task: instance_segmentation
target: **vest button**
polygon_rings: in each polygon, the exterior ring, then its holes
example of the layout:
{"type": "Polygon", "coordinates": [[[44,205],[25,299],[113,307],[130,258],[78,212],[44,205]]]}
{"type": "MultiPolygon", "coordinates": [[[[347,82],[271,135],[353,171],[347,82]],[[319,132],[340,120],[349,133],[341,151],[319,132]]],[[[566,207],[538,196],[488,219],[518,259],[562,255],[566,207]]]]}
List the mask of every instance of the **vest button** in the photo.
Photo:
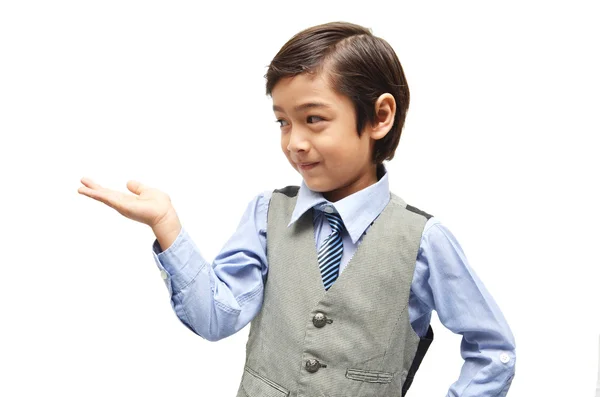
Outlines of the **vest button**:
{"type": "Polygon", "coordinates": [[[313,323],[315,327],[320,328],[325,326],[325,324],[330,324],[334,321],[326,317],[326,315],[320,312],[317,312],[313,318],[313,323]]]}
{"type": "Polygon", "coordinates": [[[317,372],[321,365],[319,361],[315,359],[308,359],[310,360],[306,360],[305,366],[307,371],[312,373],[317,372]]]}
{"type": "Polygon", "coordinates": [[[319,312],[317,313],[316,313],[312,320],[315,327],[320,328],[324,327],[326,323],[327,318],[323,313],[319,312]]]}

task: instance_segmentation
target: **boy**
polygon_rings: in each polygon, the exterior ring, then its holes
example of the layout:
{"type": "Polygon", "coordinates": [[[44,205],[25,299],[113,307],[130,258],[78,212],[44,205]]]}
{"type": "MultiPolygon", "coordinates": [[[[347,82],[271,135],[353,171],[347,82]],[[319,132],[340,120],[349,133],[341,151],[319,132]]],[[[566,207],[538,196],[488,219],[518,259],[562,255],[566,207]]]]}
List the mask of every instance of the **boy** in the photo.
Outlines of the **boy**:
{"type": "Polygon", "coordinates": [[[448,396],[506,396],[515,368],[515,340],[499,308],[471,269],[456,239],[436,218],[408,204],[389,191],[387,171],[382,161],[393,159],[409,105],[409,91],[400,62],[390,45],[359,25],[338,22],[315,26],[293,36],[274,57],[266,75],[267,94],[273,98],[273,109],[281,130],[281,147],[290,164],[303,176],[302,184],[256,195],[249,205],[237,230],[211,265],[205,261],[180,222],[167,194],[130,180],[126,187],[136,195],[126,195],[103,188],[84,177],[79,192],[113,207],[123,215],[151,226],[156,236],[153,251],[177,316],[188,328],[207,340],[216,341],[231,335],[251,322],[244,370],[237,396],[404,396],[433,337],[430,321],[432,310],[436,310],[443,325],[464,337],[460,348],[465,362],[460,377],[450,388],[448,396]]]}

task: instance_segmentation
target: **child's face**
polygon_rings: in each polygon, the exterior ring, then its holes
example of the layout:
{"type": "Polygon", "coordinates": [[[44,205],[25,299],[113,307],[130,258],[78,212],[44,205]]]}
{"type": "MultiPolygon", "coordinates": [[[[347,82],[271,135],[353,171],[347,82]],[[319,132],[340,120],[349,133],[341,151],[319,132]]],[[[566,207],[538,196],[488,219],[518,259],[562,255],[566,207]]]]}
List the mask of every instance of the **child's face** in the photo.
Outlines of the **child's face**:
{"type": "Polygon", "coordinates": [[[356,113],[350,99],[333,91],[323,76],[304,74],[281,79],[272,90],[273,107],[275,115],[281,126],[281,147],[289,162],[302,176],[306,184],[311,190],[323,193],[324,197],[333,202],[337,201],[370,185],[377,182],[376,167],[371,161],[373,140],[368,133],[363,133],[359,138],[356,128],[356,113]],[[303,164],[316,163],[307,167],[303,164]]]}

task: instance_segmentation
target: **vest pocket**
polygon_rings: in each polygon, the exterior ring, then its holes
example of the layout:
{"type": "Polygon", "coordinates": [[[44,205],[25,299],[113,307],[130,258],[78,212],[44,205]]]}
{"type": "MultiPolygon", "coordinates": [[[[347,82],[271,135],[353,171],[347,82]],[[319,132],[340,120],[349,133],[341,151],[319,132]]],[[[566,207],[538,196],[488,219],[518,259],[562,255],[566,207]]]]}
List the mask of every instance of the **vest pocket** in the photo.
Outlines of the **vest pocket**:
{"type": "Polygon", "coordinates": [[[352,368],[348,368],[346,372],[346,377],[350,379],[366,382],[377,383],[391,383],[394,374],[390,372],[379,371],[375,370],[368,370],[352,368]]]}
{"type": "Polygon", "coordinates": [[[286,388],[259,374],[246,365],[245,367],[241,383],[244,391],[248,397],[281,397],[288,396],[290,392],[286,388]]]}

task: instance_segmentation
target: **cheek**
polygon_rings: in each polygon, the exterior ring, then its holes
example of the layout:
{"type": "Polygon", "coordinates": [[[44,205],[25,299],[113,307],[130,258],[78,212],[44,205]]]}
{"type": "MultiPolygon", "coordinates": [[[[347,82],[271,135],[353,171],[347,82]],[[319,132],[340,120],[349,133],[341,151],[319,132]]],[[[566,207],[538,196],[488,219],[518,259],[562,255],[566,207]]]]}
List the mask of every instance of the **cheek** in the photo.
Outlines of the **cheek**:
{"type": "Polygon", "coordinates": [[[324,143],[319,147],[319,151],[324,155],[339,163],[340,162],[346,162],[355,158],[360,155],[361,149],[354,141],[349,140],[347,136],[343,136],[324,143]]]}

